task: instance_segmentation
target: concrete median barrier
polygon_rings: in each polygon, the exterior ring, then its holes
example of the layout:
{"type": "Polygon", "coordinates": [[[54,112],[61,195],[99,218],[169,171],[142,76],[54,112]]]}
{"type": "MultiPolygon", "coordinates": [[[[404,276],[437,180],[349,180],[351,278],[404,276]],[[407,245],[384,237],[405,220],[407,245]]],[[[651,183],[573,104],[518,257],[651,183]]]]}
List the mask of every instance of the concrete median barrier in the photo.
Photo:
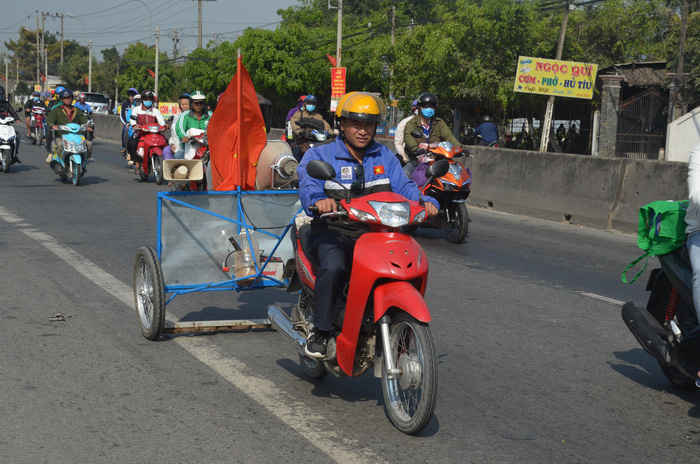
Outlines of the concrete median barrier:
{"type": "MultiPolygon", "coordinates": [[[[466,163],[473,171],[473,188],[468,202],[472,205],[559,222],[568,222],[585,226],[633,233],[637,231],[638,211],[641,206],[656,200],[678,200],[687,198],[687,163],[678,162],[608,158],[481,147],[468,147],[474,156],[466,163]]],[[[96,137],[120,142],[122,125],[118,116],[95,115],[96,137]]],[[[284,129],[271,128],[268,133],[268,139],[280,139],[284,129]]],[[[387,145],[393,150],[393,140],[377,140],[387,145]]]]}
{"type": "Polygon", "coordinates": [[[96,114],[93,116],[95,124],[95,137],[99,139],[105,139],[115,141],[121,141],[122,124],[118,115],[102,115],[96,114]]]}
{"type": "Polygon", "coordinates": [[[664,199],[673,200],[687,198],[687,164],[674,162],[632,160],[620,158],[606,158],[480,147],[469,147],[475,157],[470,159],[473,176],[473,186],[469,204],[555,221],[566,222],[604,229],[613,229],[629,233],[637,232],[638,208],[652,201],[664,199]]]}

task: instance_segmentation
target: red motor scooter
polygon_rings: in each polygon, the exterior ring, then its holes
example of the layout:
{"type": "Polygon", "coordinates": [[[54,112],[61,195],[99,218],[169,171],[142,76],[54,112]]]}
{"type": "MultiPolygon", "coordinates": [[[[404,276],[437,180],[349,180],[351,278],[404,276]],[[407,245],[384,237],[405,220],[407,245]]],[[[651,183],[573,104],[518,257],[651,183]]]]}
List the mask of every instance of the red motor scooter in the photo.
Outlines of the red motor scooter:
{"type": "Polygon", "coordinates": [[[154,175],[157,184],[161,185],[163,181],[163,158],[162,153],[168,142],[163,134],[167,127],[156,124],[143,124],[139,126],[140,134],[136,152],[141,159],[141,167],[138,173],[140,177],[143,181],[147,181],[150,175],[154,175]]]}
{"type": "Polygon", "coordinates": [[[32,144],[36,144],[43,145],[43,140],[45,137],[45,121],[46,117],[45,112],[46,112],[45,108],[41,107],[32,107],[31,112],[31,127],[30,136],[32,144]]]}
{"type": "MultiPolygon", "coordinates": [[[[410,236],[400,232],[400,227],[425,221],[427,215],[422,203],[410,201],[398,194],[389,192],[376,193],[350,200],[349,190],[347,198],[339,202],[340,211],[328,214],[342,216],[345,220],[366,223],[371,229],[358,239],[354,249],[351,276],[341,298],[343,305],[336,304],[333,317],[335,330],[328,342],[326,359],[317,360],[304,355],[304,348],[313,326],[315,270],[308,253],[308,239],[311,229],[309,224],[301,226],[293,236],[294,243],[295,269],[288,291],[299,291],[298,304],[291,309],[291,316],[275,305],[269,308],[268,316],[273,326],[298,349],[303,373],[314,379],[320,379],[328,374],[358,376],[373,366],[375,377],[381,377],[386,409],[393,424],[404,433],[416,434],[426,427],[433,415],[436,403],[438,382],[438,361],[434,340],[428,324],[431,318],[423,296],[427,285],[428,261],[420,245],[410,236]]],[[[336,173],[330,164],[314,160],[307,165],[307,174],[314,178],[334,182],[336,173]]],[[[449,167],[445,160],[432,164],[428,171],[429,177],[445,175],[449,167]]]]}

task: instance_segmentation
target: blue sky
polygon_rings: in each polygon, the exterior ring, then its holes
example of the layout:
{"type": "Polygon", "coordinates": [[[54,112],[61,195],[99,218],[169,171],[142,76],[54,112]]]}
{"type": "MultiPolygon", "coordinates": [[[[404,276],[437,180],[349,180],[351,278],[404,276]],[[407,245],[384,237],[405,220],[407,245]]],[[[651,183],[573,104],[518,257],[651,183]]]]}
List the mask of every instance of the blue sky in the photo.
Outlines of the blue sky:
{"type": "MultiPolygon", "coordinates": [[[[198,3],[192,0],[31,0],[27,2],[4,0],[0,20],[0,51],[5,52],[4,42],[19,37],[18,31],[21,26],[36,30],[37,11],[58,15],[63,14],[63,27],[65,40],[75,40],[87,46],[91,39],[97,56],[101,57],[99,50],[116,46],[120,53],[131,43],[138,42],[154,45],[157,26],[160,36],[159,47],[171,56],[176,32],[178,40],[177,47],[180,55],[195,49],[197,45],[198,23],[198,3]]],[[[274,29],[281,19],[276,10],[299,4],[299,0],[259,0],[255,3],[248,0],[203,1],[202,25],[204,46],[211,40],[232,41],[248,27],[274,29]]],[[[45,17],[45,29],[52,34],[60,35],[61,22],[59,18],[45,17]]],[[[41,15],[39,15],[39,27],[41,27],[41,15]]]]}

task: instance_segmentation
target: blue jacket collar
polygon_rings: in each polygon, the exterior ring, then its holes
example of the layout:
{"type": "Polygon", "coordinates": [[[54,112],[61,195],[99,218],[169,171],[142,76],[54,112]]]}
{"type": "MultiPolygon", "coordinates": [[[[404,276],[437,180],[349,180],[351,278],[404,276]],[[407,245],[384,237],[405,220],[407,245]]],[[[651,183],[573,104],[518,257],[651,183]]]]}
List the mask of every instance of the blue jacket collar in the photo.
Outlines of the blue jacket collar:
{"type": "MultiPolygon", "coordinates": [[[[340,134],[335,140],[336,147],[335,156],[336,159],[354,159],[344,142],[344,137],[340,134]]],[[[365,156],[372,155],[381,151],[381,145],[373,139],[372,141],[365,151],[365,156]]]]}

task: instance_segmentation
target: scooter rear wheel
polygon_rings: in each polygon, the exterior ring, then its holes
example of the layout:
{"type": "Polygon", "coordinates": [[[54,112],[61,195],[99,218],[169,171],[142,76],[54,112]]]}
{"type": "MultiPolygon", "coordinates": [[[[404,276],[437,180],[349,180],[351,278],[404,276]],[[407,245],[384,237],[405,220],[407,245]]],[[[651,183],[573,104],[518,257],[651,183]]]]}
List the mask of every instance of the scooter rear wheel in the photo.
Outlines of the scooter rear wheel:
{"type": "MultiPolygon", "coordinates": [[[[651,297],[648,304],[647,309],[656,320],[663,326],[665,322],[666,310],[667,303],[671,293],[672,285],[664,273],[660,273],[653,284],[652,293],[658,297],[651,297]]],[[[673,385],[680,389],[688,391],[695,391],[699,389],[695,382],[696,378],[690,378],[677,368],[663,362],[659,362],[659,366],[666,377],[673,385]]]]}
{"type": "Polygon", "coordinates": [[[396,378],[389,378],[386,369],[386,362],[382,366],[382,388],[387,412],[393,424],[402,432],[413,435],[418,433],[426,427],[432,418],[436,405],[438,381],[438,366],[437,353],[433,337],[428,325],[420,322],[408,314],[402,312],[391,318],[389,351],[384,347],[384,353],[390,352],[394,366],[400,369],[401,373],[396,378]]]}

